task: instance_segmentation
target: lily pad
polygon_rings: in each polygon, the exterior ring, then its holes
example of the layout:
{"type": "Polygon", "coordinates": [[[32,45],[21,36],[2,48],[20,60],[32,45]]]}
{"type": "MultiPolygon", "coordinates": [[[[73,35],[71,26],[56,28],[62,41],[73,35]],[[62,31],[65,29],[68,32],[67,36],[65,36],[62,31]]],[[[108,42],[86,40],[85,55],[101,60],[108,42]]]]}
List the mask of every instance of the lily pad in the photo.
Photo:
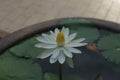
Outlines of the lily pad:
{"type": "Polygon", "coordinates": [[[100,35],[98,29],[94,27],[90,26],[86,26],[74,25],[75,26],[71,26],[69,27],[72,33],[74,32],[77,33],[77,38],[86,38],[85,42],[89,43],[93,43],[96,39],[97,40],[100,35]]]}
{"type": "Polygon", "coordinates": [[[42,73],[41,68],[38,64],[33,62],[32,60],[28,59],[18,58],[12,55],[11,54],[8,50],[7,52],[6,52],[0,56],[0,80],[42,80],[42,73]]]}
{"type": "Polygon", "coordinates": [[[93,23],[90,23],[92,22],[86,19],[72,18],[68,19],[66,19],[62,20],[59,24],[60,26],[64,26],[70,28],[70,31],[77,33],[78,33],[77,36],[77,38],[82,38],[80,37],[86,38],[86,42],[90,43],[95,41],[99,36],[100,35],[99,32],[96,27],[93,23]]]}
{"type": "Polygon", "coordinates": [[[98,43],[98,48],[102,50],[105,50],[101,52],[104,57],[110,61],[114,63],[120,64],[120,34],[113,34],[111,35],[102,37],[98,43]]]}
{"type": "Polygon", "coordinates": [[[19,44],[11,48],[10,51],[15,55],[19,57],[32,58],[36,58],[39,54],[40,56],[40,53],[44,50],[42,49],[36,48],[35,46],[36,42],[37,44],[38,42],[34,36],[33,38],[31,38],[22,42],[19,44]]]}
{"type": "Polygon", "coordinates": [[[111,49],[120,48],[120,34],[113,34],[109,36],[106,36],[102,37],[98,43],[98,48],[101,49],[111,49]]]}
{"type": "Polygon", "coordinates": [[[82,38],[80,37],[86,38],[86,42],[89,42],[90,43],[95,41],[99,36],[100,35],[98,29],[97,31],[97,27],[92,23],[90,23],[92,22],[86,19],[72,18],[69,19],[66,19],[62,20],[59,24],[59,26],[63,26],[71,28],[70,29],[70,31],[77,33],[78,33],[77,36],[77,38],[82,38]]]}
{"type": "Polygon", "coordinates": [[[56,75],[52,73],[45,73],[44,76],[44,80],[59,80],[59,77],[56,75]]]}
{"type": "Polygon", "coordinates": [[[102,53],[103,56],[110,61],[117,64],[120,64],[120,50],[114,49],[116,50],[110,50],[103,52],[102,53]]]}

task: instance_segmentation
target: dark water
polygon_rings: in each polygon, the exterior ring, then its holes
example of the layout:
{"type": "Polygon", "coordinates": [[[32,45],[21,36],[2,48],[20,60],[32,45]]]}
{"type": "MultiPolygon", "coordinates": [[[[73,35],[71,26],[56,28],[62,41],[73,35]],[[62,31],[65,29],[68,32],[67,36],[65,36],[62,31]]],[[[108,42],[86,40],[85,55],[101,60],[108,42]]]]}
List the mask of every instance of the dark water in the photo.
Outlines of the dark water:
{"type": "MultiPolygon", "coordinates": [[[[98,53],[92,52],[94,51],[89,50],[84,47],[80,48],[80,51],[81,49],[83,53],[79,55],[78,54],[74,54],[73,61],[74,59],[74,68],[70,68],[66,63],[62,65],[62,72],[63,80],[67,80],[66,79],[67,76],[67,79],[72,80],[95,80],[95,79],[98,74],[101,75],[103,80],[120,80],[120,72],[116,72],[112,70],[112,65],[108,62],[98,53]]],[[[58,75],[59,73],[59,67],[58,63],[52,64],[49,63],[49,58],[44,60],[39,60],[38,58],[37,62],[42,65],[43,71],[44,72],[50,72],[58,75]]]]}

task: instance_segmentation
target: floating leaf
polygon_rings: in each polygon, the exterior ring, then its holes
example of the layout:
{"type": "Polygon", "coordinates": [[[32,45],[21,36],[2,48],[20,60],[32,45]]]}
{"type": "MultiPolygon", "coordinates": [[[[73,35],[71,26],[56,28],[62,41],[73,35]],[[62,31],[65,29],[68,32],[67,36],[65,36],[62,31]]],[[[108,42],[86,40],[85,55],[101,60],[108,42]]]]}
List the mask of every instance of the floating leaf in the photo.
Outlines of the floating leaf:
{"type": "Polygon", "coordinates": [[[70,58],[66,57],[66,63],[72,68],[74,68],[74,64],[72,58],[70,58]]]}
{"type": "Polygon", "coordinates": [[[98,43],[98,48],[102,50],[106,50],[102,52],[102,54],[105,58],[114,63],[120,64],[120,57],[119,59],[120,55],[120,34],[113,34],[111,35],[102,37],[98,43]]]}
{"type": "Polygon", "coordinates": [[[96,26],[88,20],[86,19],[72,18],[68,19],[66,19],[62,20],[59,24],[60,26],[64,26],[70,28],[71,31],[77,33],[78,33],[77,36],[79,38],[84,37],[82,38],[86,38],[86,42],[90,42],[90,43],[95,41],[99,36],[99,33],[96,26]]]}
{"type": "Polygon", "coordinates": [[[45,73],[44,76],[44,80],[59,80],[59,77],[56,75],[52,73],[45,73]]]}
{"type": "Polygon", "coordinates": [[[86,38],[85,42],[91,43],[98,39],[98,38],[100,35],[98,30],[96,30],[98,29],[92,26],[82,26],[78,25],[76,26],[71,26],[69,27],[71,31],[77,33],[77,38],[86,38]]]}
{"type": "Polygon", "coordinates": [[[113,34],[115,33],[111,30],[109,30],[101,28],[99,30],[101,37],[106,36],[113,34]]]}
{"type": "Polygon", "coordinates": [[[0,80],[42,80],[42,72],[40,67],[36,62],[35,64],[32,60],[19,58],[16,57],[11,55],[11,53],[7,51],[8,52],[6,52],[0,56],[0,80]]]}
{"type": "Polygon", "coordinates": [[[10,49],[10,51],[14,54],[19,57],[32,58],[36,58],[38,54],[40,54],[43,50],[35,47],[35,44],[39,42],[35,39],[35,37],[32,38],[27,40],[26,40],[15,46],[10,49]]]}
{"type": "Polygon", "coordinates": [[[106,36],[102,37],[98,43],[98,48],[101,49],[112,49],[119,48],[120,46],[120,34],[112,34],[114,35],[106,36]]]}
{"type": "Polygon", "coordinates": [[[103,56],[110,61],[117,64],[120,64],[120,50],[114,49],[116,50],[110,50],[103,52],[102,53],[103,56]]]}

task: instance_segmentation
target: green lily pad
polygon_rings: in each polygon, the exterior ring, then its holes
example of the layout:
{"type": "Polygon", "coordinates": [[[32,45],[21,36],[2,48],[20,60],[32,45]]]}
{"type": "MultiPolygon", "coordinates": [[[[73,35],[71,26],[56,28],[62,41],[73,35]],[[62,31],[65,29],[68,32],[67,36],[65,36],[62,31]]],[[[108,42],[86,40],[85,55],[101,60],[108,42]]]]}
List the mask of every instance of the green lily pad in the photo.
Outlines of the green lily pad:
{"type": "Polygon", "coordinates": [[[37,48],[36,49],[35,44],[39,43],[38,42],[34,36],[33,38],[31,38],[22,42],[19,44],[11,48],[10,51],[15,55],[19,57],[31,58],[35,58],[44,50],[42,49],[37,48]]]}
{"type": "Polygon", "coordinates": [[[98,43],[97,45],[99,49],[104,50],[102,53],[103,56],[110,61],[117,64],[120,64],[120,34],[113,34],[111,35],[102,37],[98,43]]]}
{"type": "Polygon", "coordinates": [[[90,23],[92,22],[86,19],[72,18],[69,19],[66,19],[62,20],[59,24],[59,26],[64,26],[70,28],[70,31],[73,32],[78,33],[77,36],[77,38],[86,38],[86,41],[84,41],[90,43],[95,41],[99,36],[100,35],[98,29],[97,31],[97,27],[92,23],[90,23]]]}
{"type": "Polygon", "coordinates": [[[38,64],[33,62],[32,60],[28,59],[18,58],[12,55],[11,54],[8,50],[7,52],[6,52],[0,56],[0,80],[42,80],[42,73],[41,68],[38,64]]]}
{"type": "Polygon", "coordinates": [[[114,49],[116,50],[110,50],[103,52],[102,53],[103,56],[110,61],[117,64],[120,64],[120,50],[114,49]]]}
{"type": "Polygon", "coordinates": [[[76,25],[72,26],[69,26],[69,27],[71,31],[71,33],[74,33],[72,32],[77,33],[77,38],[86,38],[85,42],[90,43],[95,42],[93,41],[97,40],[100,35],[100,34],[97,28],[90,26],[85,26],[76,25]]]}
{"type": "Polygon", "coordinates": [[[113,34],[109,36],[106,36],[102,37],[98,43],[98,48],[101,49],[111,49],[120,48],[120,34],[113,34]]]}
{"type": "Polygon", "coordinates": [[[45,73],[44,76],[44,80],[59,80],[59,77],[56,75],[52,73],[45,73]]]}

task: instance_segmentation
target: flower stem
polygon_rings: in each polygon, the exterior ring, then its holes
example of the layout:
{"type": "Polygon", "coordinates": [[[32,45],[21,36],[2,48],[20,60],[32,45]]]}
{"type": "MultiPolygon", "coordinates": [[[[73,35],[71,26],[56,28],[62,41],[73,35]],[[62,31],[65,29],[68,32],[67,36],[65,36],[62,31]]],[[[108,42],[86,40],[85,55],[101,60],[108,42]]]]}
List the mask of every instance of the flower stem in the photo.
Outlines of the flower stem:
{"type": "Polygon", "coordinates": [[[59,80],[62,80],[62,64],[59,63],[59,80]]]}

